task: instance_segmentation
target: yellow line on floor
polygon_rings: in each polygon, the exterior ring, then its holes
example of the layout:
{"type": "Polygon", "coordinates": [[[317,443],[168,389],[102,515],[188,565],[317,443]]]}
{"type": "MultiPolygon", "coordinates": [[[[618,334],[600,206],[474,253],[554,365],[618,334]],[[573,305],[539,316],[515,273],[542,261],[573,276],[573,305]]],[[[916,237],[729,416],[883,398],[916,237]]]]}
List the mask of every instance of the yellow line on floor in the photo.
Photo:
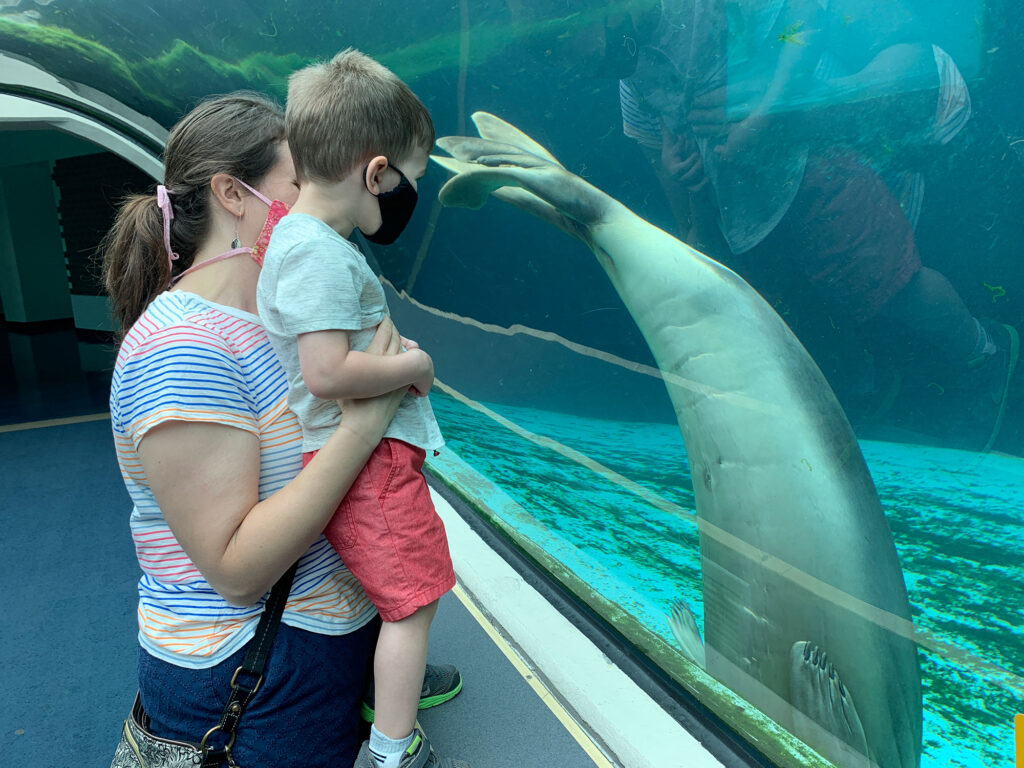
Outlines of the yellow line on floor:
{"type": "Polygon", "coordinates": [[[548,689],[529,668],[522,659],[503,637],[460,585],[456,585],[452,591],[487,634],[493,642],[590,758],[598,768],[615,768],[613,764],[575,720],[571,716],[548,689]]]}
{"type": "Polygon", "coordinates": [[[12,432],[51,427],[72,424],[108,420],[110,417],[110,412],[91,414],[87,415],[20,423],[0,426],[0,433],[12,432]]]}
{"type": "Polygon", "coordinates": [[[1015,764],[1016,768],[1024,768],[1024,714],[1015,714],[1015,741],[1016,747],[1015,751],[1016,755],[1015,764]]]}

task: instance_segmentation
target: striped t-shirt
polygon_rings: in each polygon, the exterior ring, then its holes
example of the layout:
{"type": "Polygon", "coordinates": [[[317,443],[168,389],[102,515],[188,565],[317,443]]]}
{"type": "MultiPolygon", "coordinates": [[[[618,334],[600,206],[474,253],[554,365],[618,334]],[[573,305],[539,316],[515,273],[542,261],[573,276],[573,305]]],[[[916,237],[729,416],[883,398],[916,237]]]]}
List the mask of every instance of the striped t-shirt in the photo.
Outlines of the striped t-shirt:
{"type": "MultiPolygon", "coordinates": [[[[214,666],[244,645],[253,635],[264,603],[246,607],[231,606],[212,589],[173,536],[149,488],[139,459],[138,446],[150,429],[171,420],[222,424],[252,433],[260,440],[260,501],[284,486],[301,468],[301,433],[297,419],[287,407],[287,380],[256,314],[206,301],[197,295],[173,290],[157,297],[128,333],[120,348],[113,376],[110,403],[112,425],[119,466],[134,507],[129,521],[142,574],[139,584],[139,642],[151,654],[176,665],[193,668],[214,666]]],[[[324,634],[345,634],[361,627],[375,615],[375,608],[323,535],[300,560],[283,621],[289,625],[324,634]]]]}

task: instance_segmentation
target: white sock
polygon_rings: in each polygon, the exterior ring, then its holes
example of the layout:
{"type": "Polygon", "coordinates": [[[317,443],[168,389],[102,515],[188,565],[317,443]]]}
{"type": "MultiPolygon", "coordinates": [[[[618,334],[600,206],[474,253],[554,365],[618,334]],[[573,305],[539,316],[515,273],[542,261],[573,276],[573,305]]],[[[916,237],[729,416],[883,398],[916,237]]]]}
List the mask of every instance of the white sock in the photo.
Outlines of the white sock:
{"type": "Polygon", "coordinates": [[[395,740],[388,737],[379,731],[375,726],[371,726],[369,745],[369,750],[376,763],[382,768],[398,768],[405,751],[412,743],[414,734],[410,733],[407,737],[395,740]]]}

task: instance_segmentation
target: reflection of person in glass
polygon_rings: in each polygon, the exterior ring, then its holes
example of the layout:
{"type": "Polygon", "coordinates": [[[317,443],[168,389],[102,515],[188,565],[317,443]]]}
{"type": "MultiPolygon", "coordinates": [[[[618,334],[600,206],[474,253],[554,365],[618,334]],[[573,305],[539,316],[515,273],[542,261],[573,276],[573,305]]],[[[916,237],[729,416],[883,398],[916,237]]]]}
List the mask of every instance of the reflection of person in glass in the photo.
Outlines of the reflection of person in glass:
{"type": "MultiPolygon", "coordinates": [[[[619,78],[624,131],[641,145],[666,191],[684,240],[736,268],[785,312],[803,301],[803,314],[819,312],[830,347],[835,348],[838,333],[859,337],[869,331],[891,340],[907,340],[945,390],[960,392],[960,411],[973,425],[969,447],[991,448],[997,436],[1016,359],[1017,333],[1011,326],[974,317],[946,276],[922,264],[913,231],[921,204],[924,180],[913,161],[928,154],[945,151],[971,116],[968,87],[948,53],[929,43],[907,43],[910,17],[895,3],[880,9],[852,3],[793,0],[663,0],[631,15],[609,16],[605,29],[605,70],[619,78]]],[[[796,327],[849,406],[863,405],[863,416],[897,393],[898,378],[887,388],[876,380],[859,338],[848,371],[830,370],[829,351],[816,349],[812,329],[796,327]]]]}

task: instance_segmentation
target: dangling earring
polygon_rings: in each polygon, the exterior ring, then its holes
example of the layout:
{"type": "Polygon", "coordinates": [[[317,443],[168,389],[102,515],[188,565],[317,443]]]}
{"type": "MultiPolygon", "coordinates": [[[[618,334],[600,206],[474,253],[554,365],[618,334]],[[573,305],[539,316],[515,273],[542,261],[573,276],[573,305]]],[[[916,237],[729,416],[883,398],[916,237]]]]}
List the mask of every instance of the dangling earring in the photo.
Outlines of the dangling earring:
{"type": "Polygon", "coordinates": [[[240,217],[236,217],[236,221],[235,236],[231,243],[231,249],[236,250],[241,247],[241,243],[238,234],[238,224],[240,221],[240,217]]]}

